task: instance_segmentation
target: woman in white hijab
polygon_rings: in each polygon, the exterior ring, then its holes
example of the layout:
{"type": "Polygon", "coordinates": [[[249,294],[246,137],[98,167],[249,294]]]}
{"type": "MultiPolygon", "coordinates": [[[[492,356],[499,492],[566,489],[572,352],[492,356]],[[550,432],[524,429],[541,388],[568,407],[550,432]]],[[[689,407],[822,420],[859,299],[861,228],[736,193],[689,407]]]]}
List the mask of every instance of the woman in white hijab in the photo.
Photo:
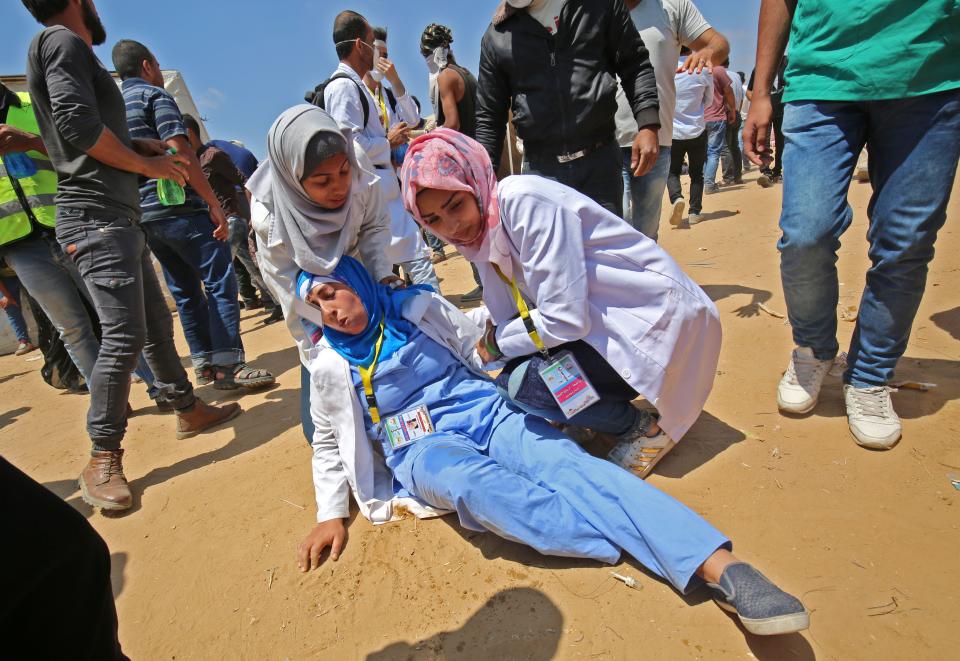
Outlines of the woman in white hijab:
{"type": "MultiPolygon", "coordinates": [[[[327,112],[312,105],[301,104],[284,111],[274,123],[268,135],[268,157],[246,184],[251,197],[252,226],[256,235],[258,262],[266,285],[281,308],[288,328],[298,345],[302,365],[313,345],[304,332],[294,293],[297,274],[301,270],[320,275],[331,273],[344,254],[360,260],[375,279],[385,283],[398,280],[384,251],[391,242],[390,222],[374,170],[365,154],[356,151],[355,143],[327,112]]],[[[308,439],[312,437],[308,402],[301,401],[301,416],[308,439]]],[[[302,401],[309,396],[308,387],[302,389],[302,401]]]]}

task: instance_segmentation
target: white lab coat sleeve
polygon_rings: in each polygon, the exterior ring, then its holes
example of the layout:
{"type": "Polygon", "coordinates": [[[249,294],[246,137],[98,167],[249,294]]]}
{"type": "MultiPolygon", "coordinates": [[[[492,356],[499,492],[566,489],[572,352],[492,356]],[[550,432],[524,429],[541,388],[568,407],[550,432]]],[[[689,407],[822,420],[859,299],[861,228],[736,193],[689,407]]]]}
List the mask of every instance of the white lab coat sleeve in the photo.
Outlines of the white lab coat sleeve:
{"type": "Polygon", "coordinates": [[[355,202],[362,202],[364,216],[358,231],[358,250],[362,261],[364,265],[377,281],[393,275],[393,265],[386,255],[386,251],[390,244],[392,238],[391,231],[391,220],[384,202],[381,186],[377,183],[367,186],[363,193],[355,198],[355,202]]]}
{"type": "MultiPolygon", "coordinates": [[[[513,219],[507,231],[519,249],[519,258],[528,292],[533,296],[536,308],[531,310],[531,317],[543,343],[549,348],[584,338],[589,333],[591,326],[588,298],[588,283],[580,219],[576,212],[564,207],[564,200],[553,200],[537,193],[525,192],[502,199],[505,203],[502,217],[513,219]]],[[[520,316],[497,329],[498,346],[506,358],[529,355],[538,351],[520,316]]]]}
{"type": "MultiPolygon", "coordinates": [[[[316,376],[311,369],[311,415],[315,428],[311,446],[313,451],[312,470],[317,506],[317,523],[339,518],[347,518],[349,514],[350,487],[347,474],[341,461],[336,432],[322,405],[324,399],[316,376]]],[[[342,387],[350,387],[345,382],[342,387]]]]}
{"type": "Polygon", "coordinates": [[[408,93],[403,96],[396,99],[397,103],[396,113],[399,120],[406,123],[411,129],[415,128],[420,122],[420,115],[416,104],[411,95],[408,93]]]}
{"type": "MultiPolygon", "coordinates": [[[[365,134],[364,117],[363,108],[359,96],[362,92],[354,81],[346,78],[340,78],[329,83],[324,92],[324,102],[326,111],[342,126],[348,128],[352,133],[355,140],[374,163],[390,163],[390,145],[385,136],[370,136],[365,134]]],[[[375,104],[370,100],[369,107],[370,118],[377,119],[375,104]]]]}
{"type": "Polygon", "coordinates": [[[465,364],[479,371],[483,371],[485,366],[476,349],[476,345],[484,333],[484,326],[477,323],[444,298],[438,294],[432,294],[430,307],[427,314],[438,323],[443,325],[447,329],[450,339],[451,348],[457,352],[465,364]]]}

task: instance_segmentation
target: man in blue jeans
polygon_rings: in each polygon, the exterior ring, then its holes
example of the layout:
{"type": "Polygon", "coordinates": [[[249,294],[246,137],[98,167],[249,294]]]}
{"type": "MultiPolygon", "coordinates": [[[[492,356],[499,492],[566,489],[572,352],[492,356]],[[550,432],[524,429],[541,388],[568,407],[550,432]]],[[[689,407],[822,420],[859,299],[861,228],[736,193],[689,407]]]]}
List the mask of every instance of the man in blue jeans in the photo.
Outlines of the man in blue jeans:
{"type": "Polygon", "coordinates": [[[769,92],[789,34],[790,52],[784,97],[784,185],[780,243],[782,281],[796,348],[778,389],[778,405],[783,412],[805,414],[816,406],[822,382],[838,353],[836,306],[838,302],[837,249],[853,215],[846,198],[858,156],[865,145],[869,148],[869,176],[874,191],[868,207],[870,267],[844,373],[844,393],[849,427],[858,445],[874,449],[889,449],[901,438],[901,423],[892,405],[888,384],[906,347],[923,292],[937,234],[943,223],[960,156],[960,69],[955,60],[960,48],[960,16],[951,0],[877,0],[869,6],[837,0],[762,0],[755,86],[744,135],[745,150],[755,164],[764,165],[771,161],[768,141],[773,113],[769,92]]]}
{"type": "Polygon", "coordinates": [[[172,96],[163,89],[163,75],[157,60],[145,46],[132,40],[121,40],[113,47],[112,61],[121,78],[129,130],[133,138],[161,140],[188,161],[188,186],[182,204],[166,205],[159,197],[157,180],[144,177],[140,179],[140,202],[143,213],[141,223],[151,249],[161,264],[168,287],[176,302],[198,382],[202,385],[212,382],[217,389],[258,388],[272,385],[275,380],[269,371],[247,368],[239,327],[238,287],[229,244],[227,220],[190,144],[181,114],[172,96]]]}

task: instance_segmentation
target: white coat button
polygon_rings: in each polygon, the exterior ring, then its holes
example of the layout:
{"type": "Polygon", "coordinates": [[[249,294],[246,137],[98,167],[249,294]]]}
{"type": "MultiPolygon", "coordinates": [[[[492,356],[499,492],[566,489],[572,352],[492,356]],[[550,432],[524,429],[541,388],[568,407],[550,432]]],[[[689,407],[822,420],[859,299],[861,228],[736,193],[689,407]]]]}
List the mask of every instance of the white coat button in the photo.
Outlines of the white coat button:
{"type": "Polygon", "coordinates": [[[621,377],[625,379],[629,379],[631,376],[631,372],[629,369],[625,369],[621,371],[621,377]]]}

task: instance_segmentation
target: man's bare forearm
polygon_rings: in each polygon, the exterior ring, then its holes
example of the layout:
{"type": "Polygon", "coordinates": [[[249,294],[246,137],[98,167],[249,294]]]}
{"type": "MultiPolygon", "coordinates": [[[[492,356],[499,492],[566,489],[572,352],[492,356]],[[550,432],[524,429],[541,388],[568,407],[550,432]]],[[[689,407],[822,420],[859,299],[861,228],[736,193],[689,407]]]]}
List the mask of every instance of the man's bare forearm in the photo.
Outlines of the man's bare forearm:
{"type": "Polygon", "coordinates": [[[96,143],[87,152],[90,156],[103,163],[117,169],[138,174],[144,174],[145,159],[120,141],[109,128],[104,127],[96,143]]]}
{"type": "Polygon", "coordinates": [[[764,97],[769,95],[777,69],[786,47],[793,15],[796,8],[797,0],[762,0],[759,19],[755,75],[753,89],[753,95],[764,97]]]}

